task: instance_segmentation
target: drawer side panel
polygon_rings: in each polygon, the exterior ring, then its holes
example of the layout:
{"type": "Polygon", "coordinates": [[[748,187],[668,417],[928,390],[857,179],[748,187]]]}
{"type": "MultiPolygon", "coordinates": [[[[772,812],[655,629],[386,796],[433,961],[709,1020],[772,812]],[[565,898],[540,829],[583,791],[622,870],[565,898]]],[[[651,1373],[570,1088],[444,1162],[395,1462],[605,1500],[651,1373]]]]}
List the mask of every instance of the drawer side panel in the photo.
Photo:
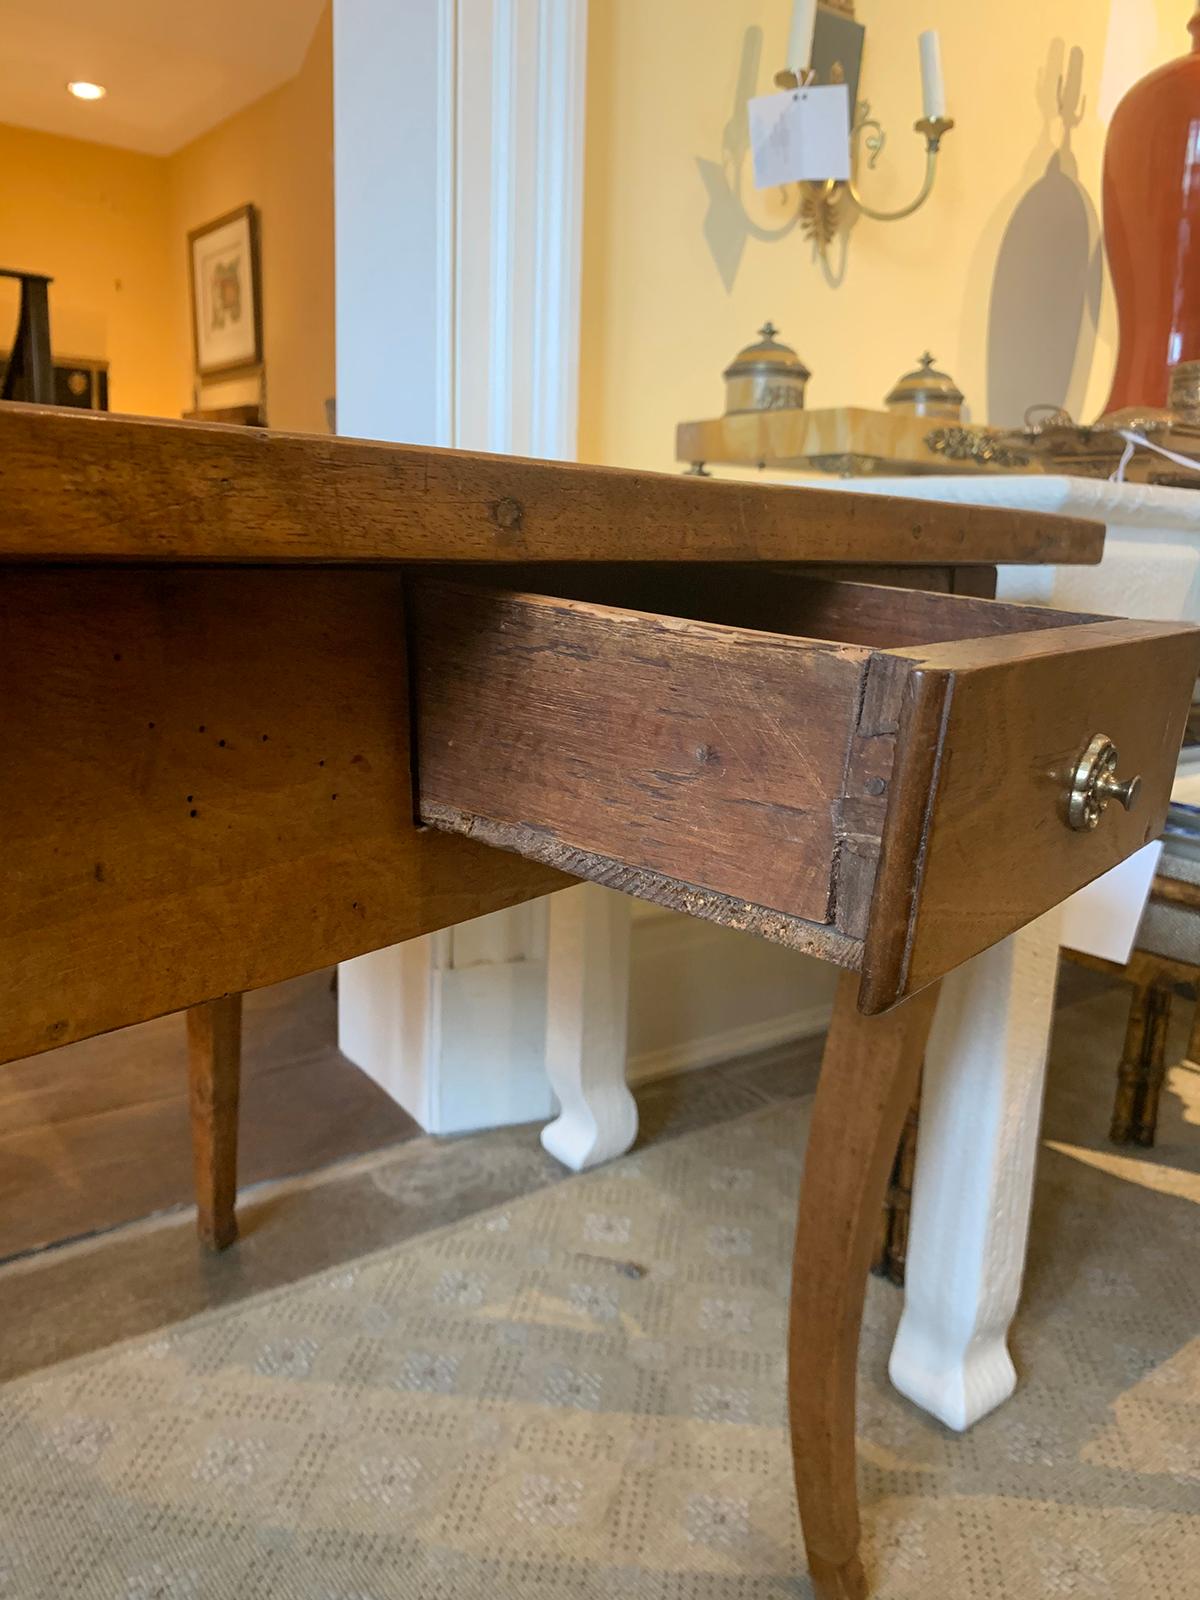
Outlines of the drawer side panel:
{"type": "Polygon", "coordinates": [[[836,818],[867,652],[539,596],[422,582],[413,585],[419,804],[431,821],[436,807],[536,832],[550,845],[562,845],[814,923],[830,923],[836,818]]]}

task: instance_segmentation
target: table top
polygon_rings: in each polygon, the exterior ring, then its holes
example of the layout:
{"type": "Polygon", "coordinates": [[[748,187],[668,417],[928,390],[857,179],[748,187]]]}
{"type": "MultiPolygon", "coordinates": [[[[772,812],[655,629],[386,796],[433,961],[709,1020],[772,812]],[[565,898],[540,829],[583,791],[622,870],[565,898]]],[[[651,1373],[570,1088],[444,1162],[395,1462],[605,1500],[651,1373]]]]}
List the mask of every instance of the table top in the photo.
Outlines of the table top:
{"type": "Polygon", "coordinates": [[[670,561],[901,564],[1095,563],[1103,551],[1102,525],[1040,512],[943,505],[821,488],[798,489],[239,427],[155,420],[9,403],[0,405],[0,560],[15,562],[286,564],[554,561],[670,561]]]}

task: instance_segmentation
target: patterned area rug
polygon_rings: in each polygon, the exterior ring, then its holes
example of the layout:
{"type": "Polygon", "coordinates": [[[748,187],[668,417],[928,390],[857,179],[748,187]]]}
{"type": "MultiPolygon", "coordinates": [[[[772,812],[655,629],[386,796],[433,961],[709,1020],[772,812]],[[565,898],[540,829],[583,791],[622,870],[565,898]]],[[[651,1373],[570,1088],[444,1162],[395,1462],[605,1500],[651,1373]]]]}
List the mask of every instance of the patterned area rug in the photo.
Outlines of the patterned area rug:
{"type": "MultiPolygon", "coordinates": [[[[785,1299],[793,1211],[808,1102],[792,1102],[675,1141],[353,1265],[0,1389],[0,1595],[35,1600],[558,1600],[798,1600],[808,1595],[783,1425],[785,1299]]],[[[949,1434],[889,1389],[885,1361],[900,1301],[890,1285],[872,1283],[865,1330],[860,1426],[867,1555],[880,1600],[1019,1600],[1023,1597],[1195,1599],[1200,1562],[1200,1178],[1158,1193],[1054,1149],[1044,1152],[1028,1291],[1016,1341],[1023,1382],[1014,1400],[964,1438],[949,1434]]]]}

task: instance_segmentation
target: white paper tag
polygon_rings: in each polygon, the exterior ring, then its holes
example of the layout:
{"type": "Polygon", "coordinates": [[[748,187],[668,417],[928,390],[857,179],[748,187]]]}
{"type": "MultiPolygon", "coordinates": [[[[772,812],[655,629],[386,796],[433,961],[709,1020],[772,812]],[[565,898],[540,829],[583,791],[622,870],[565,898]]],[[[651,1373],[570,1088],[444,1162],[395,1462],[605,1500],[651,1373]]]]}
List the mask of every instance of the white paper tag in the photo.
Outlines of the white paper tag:
{"type": "Polygon", "coordinates": [[[850,179],[848,88],[843,84],[794,89],[749,100],[749,126],[756,188],[763,189],[802,180],[850,179]]]}

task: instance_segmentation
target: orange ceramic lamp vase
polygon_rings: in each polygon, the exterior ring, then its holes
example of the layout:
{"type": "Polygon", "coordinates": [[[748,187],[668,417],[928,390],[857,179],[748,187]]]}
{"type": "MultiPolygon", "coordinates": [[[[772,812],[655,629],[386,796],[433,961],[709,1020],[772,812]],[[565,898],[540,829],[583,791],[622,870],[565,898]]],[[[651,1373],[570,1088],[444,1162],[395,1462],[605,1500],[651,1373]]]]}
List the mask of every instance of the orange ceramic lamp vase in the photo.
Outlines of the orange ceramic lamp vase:
{"type": "Polygon", "coordinates": [[[1122,99],[1113,117],[1105,149],[1103,195],[1105,243],[1117,301],[1120,329],[1117,367],[1106,411],[1129,406],[1166,406],[1172,370],[1181,362],[1200,360],[1200,5],[1191,20],[1192,53],[1171,62],[1140,80],[1122,99]]]}

